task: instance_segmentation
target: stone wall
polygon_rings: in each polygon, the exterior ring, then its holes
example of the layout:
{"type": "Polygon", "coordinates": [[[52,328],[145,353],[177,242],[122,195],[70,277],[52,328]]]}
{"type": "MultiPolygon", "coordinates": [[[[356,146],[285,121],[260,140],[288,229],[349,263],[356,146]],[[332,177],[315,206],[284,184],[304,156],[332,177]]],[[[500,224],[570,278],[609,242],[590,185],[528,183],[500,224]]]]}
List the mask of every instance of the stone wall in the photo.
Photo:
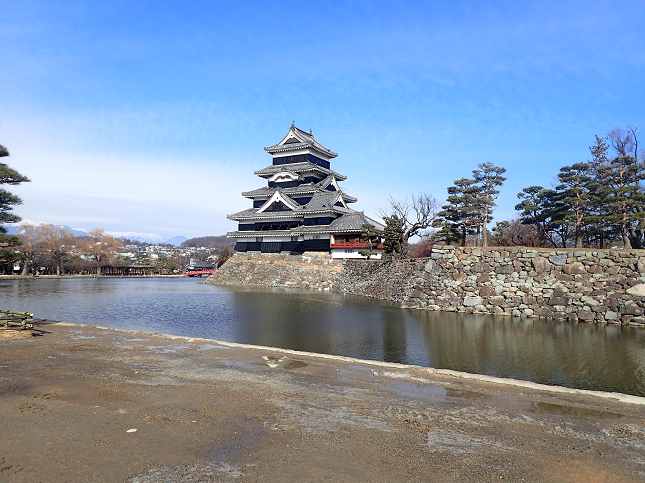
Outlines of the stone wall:
{"type": "Polygon", "coordinates": [[[641,250],[606,250],[602,251],[489,248],[458,248],[447,246],[434,249],[430,259],[398,261],[347,261],[335,281],[333,290],[401,302],[403,307],[530,317],[543,317],[605,323],[640,325],[645,324],[645,253],[641,250]]]}
{"type": "Polygon", "coordinates": [[[205,283],[240,285],[253,285],[273,287],[283,287],[325,289],[330,289],[337,274],[342,269],[342,260],[332,260],[328,253],[314,252],[306,252],[301,255],[297,255],[250,252],[243,253],[237,252],[224,265],[207,279],[205,283]]]}
{"type": "Polygon", "coordinates": [[[325,289],[399,302],[403,307],[530,317],[541,317],[616,324],[645,325],[645,250],[556,250],[513,248],[463,248],[446,246],[434,249],[431,258],[399,261],[333,260],[328,253],[308,252],[302,255],[237,253],[206,281],[212,283],[325,289]]]}

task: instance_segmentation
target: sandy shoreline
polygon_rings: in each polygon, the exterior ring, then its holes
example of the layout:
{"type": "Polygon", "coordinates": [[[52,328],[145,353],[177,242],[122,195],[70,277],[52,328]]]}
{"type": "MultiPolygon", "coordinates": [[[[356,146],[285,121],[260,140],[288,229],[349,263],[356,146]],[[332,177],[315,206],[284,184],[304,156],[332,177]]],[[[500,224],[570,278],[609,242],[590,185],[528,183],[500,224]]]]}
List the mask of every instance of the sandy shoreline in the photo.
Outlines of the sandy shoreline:
{"type": "Polygon", "coordinates": [[[41,326],[47,333],[40,337],[0,337],[0,479],[8,482],[67,481],[151,482],[266,481],[561,481],[645,481],[645,398],[560,388],[433,369],[198,339],[60,323],[41,326]]]}

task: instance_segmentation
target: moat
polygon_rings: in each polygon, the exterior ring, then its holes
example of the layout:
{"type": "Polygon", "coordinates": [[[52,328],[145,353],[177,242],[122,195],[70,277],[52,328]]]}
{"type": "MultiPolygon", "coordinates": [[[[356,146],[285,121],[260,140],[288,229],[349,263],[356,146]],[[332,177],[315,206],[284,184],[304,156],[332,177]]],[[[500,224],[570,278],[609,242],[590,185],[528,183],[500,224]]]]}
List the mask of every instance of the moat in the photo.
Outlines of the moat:
{"type": "Polygon", "coordinates": [[[391,303],[326,291],[267,289],[207,285],[191,279],[54,279],[0,280],[0,308],[33,312],[39,318],[118,328],[196,337],[448,369],[578,388],[618,392],[645,396],[645,329],[624,326],[477,315],[402,309],[391,303]]]}

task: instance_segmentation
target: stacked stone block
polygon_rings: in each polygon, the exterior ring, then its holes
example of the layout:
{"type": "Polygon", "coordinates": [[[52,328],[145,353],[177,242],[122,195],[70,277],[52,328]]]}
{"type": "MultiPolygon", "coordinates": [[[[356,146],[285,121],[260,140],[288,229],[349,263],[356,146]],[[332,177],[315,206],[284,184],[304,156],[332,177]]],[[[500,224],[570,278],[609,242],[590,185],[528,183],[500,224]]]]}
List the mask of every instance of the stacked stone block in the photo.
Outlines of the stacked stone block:
{"type": "Polygon", "coordinates": [[[271,253],[247,252],[245,253],[236,253],[218,270],[207,279],[205,283],[229,285],[251,285],[273,287],[324,289],[329,290],[337,274],[342,268],[342,261],[331,259],[330,254],[318,252],[306,252],[300,255],[291,255],[287,253],[271,253]]]}
{"type": "Polygon", "coordinates": [[[208,279],[207,283],[326,289],[398,302],[402,307],[528,317],[540,317],[589,322],[645,326],[645,250],[558,250],[515,248],[467,248],[444,246],[434,248],[431,258],[399,261],[333,260],[328,253],[308,252],[301,255],[249,253],[237,253],[208,279]]]}
{"type": "Polygon", "coordinates": [[[603,251],[569,250],[470,248],[444,246],[434,249],[430,259],[387,262],[361,262],[347,263],[334,284],[335,290],[402,302],[402,307],[529,317],[542,317],[604,323],[645,325],[645,252],[636,250],[607,250],[603,251]]]}

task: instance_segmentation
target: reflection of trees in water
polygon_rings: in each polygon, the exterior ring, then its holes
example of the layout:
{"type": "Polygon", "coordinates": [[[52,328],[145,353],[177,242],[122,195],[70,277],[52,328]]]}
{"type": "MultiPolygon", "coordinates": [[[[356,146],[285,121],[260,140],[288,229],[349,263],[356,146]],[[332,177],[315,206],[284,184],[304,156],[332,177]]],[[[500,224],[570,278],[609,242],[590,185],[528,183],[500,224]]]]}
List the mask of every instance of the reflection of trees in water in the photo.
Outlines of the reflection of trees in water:
{"type": "Polygon", "coordinates": [[[233,294],[239,315],[239,322],[236,328],[236,340],[240,342],[315,352],[379,360],[383,359],[382,343],[383,337],[384,312],[382,305],[375,301],[356,297],[345,298],[342,294],[328,293],[276,291],[235,291],[233,294]]]}
{"type": "Polygon", "coordinates": [[[406,322],[402,316],[403,312],[402,308],[397,310],[383,310],[384,315],[383,334],[383,352],[384,360],[388,362],[407,363],[409,359],[407,350],[406,322]]]}
{"type": "Polygon", "coordinates": [[[542,383],[563,385],[580,388],[589,388],[645,394],[645,360],[644,351],[645,333],[638,333],[635,328],[590,324],[577,324],[565,321],[548,321],[541,319],[523,319],[507,317],[479,316],[452,313],[418,312],[416,318],[422,326],[430,365],[437,368],[447,368],[461,371],[529,380],[542,383]]]}

